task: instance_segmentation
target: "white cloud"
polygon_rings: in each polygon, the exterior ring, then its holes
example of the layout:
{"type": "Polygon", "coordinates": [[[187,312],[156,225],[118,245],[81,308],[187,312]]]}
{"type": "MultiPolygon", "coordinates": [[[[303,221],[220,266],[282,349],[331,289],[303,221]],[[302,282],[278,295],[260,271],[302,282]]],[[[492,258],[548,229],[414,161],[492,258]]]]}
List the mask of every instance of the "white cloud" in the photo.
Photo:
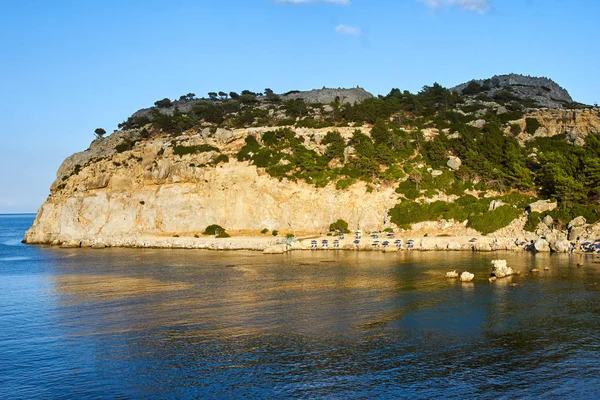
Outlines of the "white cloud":
{"type": "Polygon", "coordinates": [[[341,24],[337,26],[333,29],[337,32],[341,34],[350,35],[355,35],[357,36],[362,34],[362,30],[358,27],[349,26],[341,24]]]}
{"type": "Polygon", "coordinates": [[[309,3],[319,2],[330,3],[346,5],[350,4],[350,0],[275,0],[276,2],[281,3],[294,3],[292,4],[309,3]]]}
{"type": "Polygon", "coordinates": [[[492,7],[492,0],[419,0],[422,2],[428,7],[433,9],[437,9],[443,7],[453,6],[457,6],[463,9],[463,10],[475,12],[483,14],[489,12],[492,7]]]}

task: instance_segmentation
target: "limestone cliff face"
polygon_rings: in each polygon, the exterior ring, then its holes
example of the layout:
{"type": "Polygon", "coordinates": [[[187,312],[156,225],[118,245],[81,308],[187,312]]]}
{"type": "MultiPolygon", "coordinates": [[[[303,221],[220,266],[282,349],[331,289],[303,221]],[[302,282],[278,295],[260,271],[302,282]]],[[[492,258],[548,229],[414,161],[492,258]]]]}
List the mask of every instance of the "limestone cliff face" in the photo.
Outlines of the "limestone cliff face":
{"type": "MultiPolygon", "coordinates": [[[[178,142],[188,145],[209,144],[218,148],[231,159],[215,166],[209,164],[220,153],[211,151],[179,156],[173,153],[172,137],[160,137],[137,142],[131,150],[118,153],[114,147],[120,143],[137,139],[138,131],[117,132],[106,138],[96,140],[89,150],[74,155],[65,160],[51,189],[51,194],[39,211],[34,224],[25,237],[26,243],[116,243],[125,238],[145,236],[199,235],[208,225],[218,224],[230,231],[253,231],[257,233],[264,228],[286,232],[326,232],[330,223],[340,218],[349,222],[352,228],[379,229],[387,222],[387,211],[397,203],[398,197],[393,188],[380,188],[368,193],[364,184],[357,184],[343,191],[337,190],[331,185],[321,189],[309,184],[275,179],[254,166],[234,160],[247,135],[261,135],[261,129],[243,129],[234,131],[220,130],[214,133],[205,132],[177,137],[178,142]]],[[[320,136],[318,130],[304,130],[305,135],[320,136]]]]}
{"type": "MultiPolygon", "coordinates": [[[[332,184],[322,188],[302,182],[281,181],[268,175],[264,170],[245,162],[238,162],[236,156],[248,136],[254,136],[260,141],[263,133],[274,129],[266,127],[230,130],[209,128],[177,136],[159,135],[144,138],[145,130],[124,130],[94,141],[88,150],[68,157],[59,168],[56,181],[51,185],[51,194],[42,206],[32,227],[25,235],[26,243],[68,244],[81,243],[91,245],[98,243],[123,245],[144,237],[192,237],[201,234],[208,225],[218,224],[233,233],[256,234],[264,228],[299,234],[326,232],[330,224],[338,219],[346,220],[352,229],[376,230],[391,226],[386,212],[403,199],[395,191],[395,185],[369,188],[362,182],[337,191],[332,184]],[[189,154],[176,153],[177,146],[202,148],[189,154]]],[[[599,109],[573,110],[540,109],[529,112],[527,116],[537,118],[542,124],[534,136],[552,136],[566,132],[573,143],[581,145],[587,133],[600,131],[599,109]]],[[[296,135],[302,137],[305,146],[321,154],[324,150],[321,140],[331,128],[320,129],[294,128],[296,135]]],[[[337,129],[347,140],[356,128],[342,127],[337,129]]],[[[531,135],[521,133],[521,143],[532,139],[531,135]]],[[[358,128],[368,135],[370,127],[358,128]]],[[[463,234],[473,234],[463,229],[463,234]]]]}
{"type": "MultiPolygon", "coordinates": [[[[525,119],[514,121],[522,126],[522,133],[516,137],[522,141],[527,141],[535,139],[537,137],[549,137],[561,134],[566,133],[570,142],[577,145],[583,145],[585,141],[585,137],[590,133],[596,133],[600,132],[600,111],[597,107],[579,110],[545,109],[532,110],[526,116],[535,118],[540,122],[540,126],[533,136],[524,132],[526,123],[525,119]]],[[[511,130],[507,128],[507,134],[511,130]]]]}

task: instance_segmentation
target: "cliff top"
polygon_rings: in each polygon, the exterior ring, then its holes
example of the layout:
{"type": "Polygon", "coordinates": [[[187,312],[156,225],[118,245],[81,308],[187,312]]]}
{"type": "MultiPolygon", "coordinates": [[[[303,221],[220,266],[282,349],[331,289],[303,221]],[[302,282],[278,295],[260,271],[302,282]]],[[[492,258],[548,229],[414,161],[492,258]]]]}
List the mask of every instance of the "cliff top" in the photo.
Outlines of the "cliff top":
{"type": "Polygon", "coordinates": [[[515,99],[516,100],[530,100],[532,106],[536,106],[550,108],[568,108],[572,106],[574,102],[568,92],[551,79],[543,77],[534,77],[511,73],[506,75],[497,75],[488,79],[472,80],[456,86],[451,89],[465,96],[486,96],[492,99],[505,100],[515,99]]]}

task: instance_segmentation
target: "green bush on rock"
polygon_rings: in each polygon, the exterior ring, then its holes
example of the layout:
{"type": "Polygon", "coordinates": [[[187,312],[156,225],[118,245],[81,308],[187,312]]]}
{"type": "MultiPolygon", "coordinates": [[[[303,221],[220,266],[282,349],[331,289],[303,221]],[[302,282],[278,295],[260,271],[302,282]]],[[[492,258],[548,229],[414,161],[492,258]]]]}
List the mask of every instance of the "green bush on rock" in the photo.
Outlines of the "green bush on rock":
{"type": "Polygon", "coordinates": [[[329,230],[330,232],[339,231],[339,232],[348,233],[350,232],[348,228],[348,223],[342,219],[338,219],[337,221],[331,224],[330,223],[329,230]]]}

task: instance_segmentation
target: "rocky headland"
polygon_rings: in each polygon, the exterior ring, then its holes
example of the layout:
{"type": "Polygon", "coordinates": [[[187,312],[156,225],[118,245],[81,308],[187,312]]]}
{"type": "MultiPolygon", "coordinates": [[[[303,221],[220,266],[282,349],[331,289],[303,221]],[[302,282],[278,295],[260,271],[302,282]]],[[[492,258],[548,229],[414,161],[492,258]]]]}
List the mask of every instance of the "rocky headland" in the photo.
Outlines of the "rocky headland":
{"type": "MultiPolygon", "coordinates": [[[[373,168],[373,164],[365,166],[358,137],[379,146],[378,123],[338,116],[362,103],[380,101],[361,89],[323,89],[319,91],[289,93],[271,101],[260,97],[211,123],[205,113],[197,124],[165,126],[157,124],[161,114],[184,121],[201,107],[227,107],[226,101],[183,98],[178,103],[137,111],[118,132],[96,138],[87,150],[68,157],[58,169],[57,177],[23,242],[71,247],[133,247],[247,249],[278,253],[293,249],[351,249],[393,252],[410,248],[414,250],[523,250],[569,252],[582,251],[582,244],[600,239],[600,225],[575,214],[569,221],[555,219],[549,214],[560,207],[560,201],[542,199],[531,190],[516,192],[514,188],[496,186],[473,173],[468,160],[449,149],[442,153],[443,161],[436,163],[426,151],[430,143],[455,140],[464,134],[457,124],[447,127],[426,122],[432,117],[409,111],[391,115],[386,123],[389,135],[406,140],[402,147],[386,144],[405,153],[391,161],[377,161],[373,171],[364,176],[347,166],[358,164],[360,168],[373,168]],[[404,223],[394,210],[397,205],[459,204],[466,196],[486,205],[477,217],[490,217],[500,209],[515,217],[496,230],[482,234],[472,216],[449,218],[451,213],[432,215],[433,219],[404,223]],[[350,231],[362,230],[362,236],[357,243],[353,233],[340,238],[337,232],[329,233],[332,222],[343,220],[350,231]],[[229,237],[217,238],[203,234],[210,224],[226,228],[229,237]],[[246,123],[235,122],[250,108],[257,116],[246,123]],[[297,116],[290,107],[312,103],[297,116]],[[332,137],[343,145],[333,154],[332,137]],[[514,204],[507,200],[509,194],[521,196],[514,204]],[[370,237],[369,232],[381,232],[378,238],[370,237]],[[410,183],[413,189],[401,189],[410,183]],[[334,118],[347,118],[340,123],[334,118]],[[132,121],[142,121],[133,127],[132,121]]],[[[564,108],[574,104],[566,91],[546,79],[507,75],[476,83],[481,87],[488,87],[485,100],[467,96],[454,106],[454,114],[464,116],[466,129],[479,129],[486,136],[486,125],[497,123],[499,115],[511,114],[498,129],[522,148],[523,160],[534,160],[544,152],[530,146],[545,138],[561,137],[567,146],[584,147],[588,135],[600,132],[599,109],[588,107],[564,108]],[[509,84],[516,95],[537,101],[537,107],[527,107],[516,113],[514,105],[492,98],[509,84]],[[548,87],[532,95],[529,91],[533,85],[548,87]]],[[[466,83],[453,89],[459,92],[467,87],[466,83]]]]}

